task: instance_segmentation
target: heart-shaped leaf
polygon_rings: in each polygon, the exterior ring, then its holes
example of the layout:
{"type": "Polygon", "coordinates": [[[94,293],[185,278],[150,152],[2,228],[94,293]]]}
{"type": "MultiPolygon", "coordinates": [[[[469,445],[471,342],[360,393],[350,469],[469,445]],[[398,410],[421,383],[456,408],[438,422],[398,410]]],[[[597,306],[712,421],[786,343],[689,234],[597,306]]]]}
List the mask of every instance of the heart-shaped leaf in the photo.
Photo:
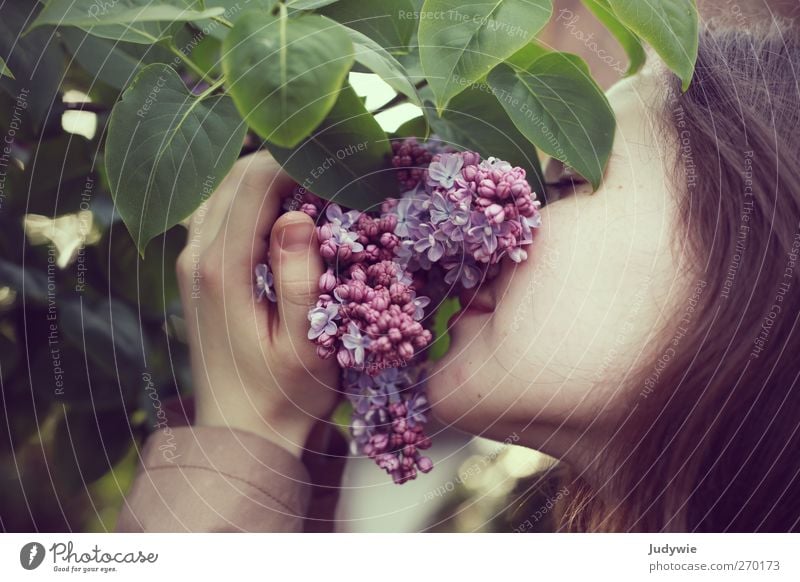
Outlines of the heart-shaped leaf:
{"type": "Polygon", "coordinates": [[[489,74],[488,81],[496,97],[520,132],[543,151],[572,167],[597,188],[601,181],[604,169],[610,155],[615,129],[615,118],[606,97],[592,79],[585,63],[578,56],[562,53],[550,53],[539,58],[526,70],[513,68],[503,63],[489,74]]]}
{"type": "MultiPolygon", "coordinates": [[[[582,0],[584,4],[609,31],[617,40],[624,49],[629,61],[628,69],[625,73],[627,76],[633,74],[639,70],[646,60],[646,55],[640,39],[623,24],[617,17],[612,10],[608,0],[582,0]]],[[[561,24],[568,25],[568,20],[561,24]]]]}
{"type": "Polygon", "coordinates": [[[142,65],[139,59],[123,50],[119,43],[95,36],[83,30],[76,28],[66,28],[61,31],[62,41],[74,58],[94,79],[102,81],[117,89],[123,89],[135,76],[142,65]]]}
{"type": "Polygon", "coordinates": [[[389,164],[391,150],[387,136],[375,119],[365,108],[359,97],[348,84],[341,91],[334,107],[322,125],[303,143],[293,150],[270,145],[269,149],[275,158],[303,189],[348,207],[363,209],[375,209],[385,198],[399,195],[398,188],[389,164]]]}
{"type": "Polygon", "coordinates": [[[426,117],[422,115],[411,119],[403,123],[397,128],[393,134],[396,137],[403,138],[414,137],[423,140],[427,139],[430,132],[430,128],[426,117]]]}
{"type": "MultiPolygon", "coordinates": [[[[272,12],[280,0],[246,0],[246,3],[241,0],[204,0],[206,9],[218,7],[222,7],[225,11],[222,17],[229,21],[235,20],[243,10],[250,9],[256,9],[265,12],[272,12]]],[[[201,30],[206,35],[222,41],[229,32],[230,28],[224,25],[219,21],[210,20],[202,23],[196,23],[195,27],[201,30]]]]}
{"type": "Polygon", "coordinates": [[[530,142],[516,127],[491,91],[490,87],[484,83],[475,86],[471,86],[450,101],[448,107],[440,118],[436,117],[431,110],[427,109],[429,122],[437,135],[459,149],[465,149],[478,152],[484,157],[494,156],[526,169],[528,179],[534,190],[542,192],[541,170],[536,149],[530,142]]]}
{"type": "Polygon", "coordinates": [[[367,2],[363,0],[340,0],[321,9],[320,13],[330,18],[362,33],[390,52],[407,52],[409,42],[417,23],[413,3],[409,0],[387,0],[367,2]]]}
{"type": "Polygon", "coordinates": [[[620,22],[650,44],[667,66],[681,78],[683,89],[687,89],[692,78],[697,57],[698,45],[698,15],[695,0],[661,0],[657,1],[627,0],[606,0],[620,22]]]}
{"type": "Polygon", "coordinates": [[[508,58],[531,41],[548,21],[552,12],[552,0],[484,0],[465,3],[460,0],[426,0],[422,7],[419,29],[419,43],[422,66],[435,96],[437,108],[442,112],[452,98],[471,84],[485,76],[494,66],[508,58]]]}
{"type": "Polygon", "coordinates": [[[106,146],[106,169],[117,209],[143,256],[147,242],[189,216],[213,191],[238,157],[246,129],[231,99],[223,95],[192,95],[172,67],[154,63],[144,68],[114,108],[111,115],[106,146]]]}
{"type": "Polygon", "coordinates": [[[421,101],[416,88],[402,64],[386,50],[373,40],[360,32],[343,26],[353,42],[355,61],[379,76],[396,91],[407,96],[412,103],[420,105],[421,101]]]}
{"type": "Polygon", "coordinates": [[[519,68],[526,68],[532,64],[537,59],[551,51],[536,42],[531,42],[508,58],[505,62],[519,68]]]}
{"type": "Polygon", "coordinates": [[[284,9],[279,15],[251,12],[237,20],[234,27],[224,40],[222,62],[228,88],[239,110],[253,129],[265,139],[282,147],[292,148],[306,137],[320,124],[336,102],[338,92],[354,60],[352,42],[340,25],[316,14],[304,14],[289,19],[284,9]]]}

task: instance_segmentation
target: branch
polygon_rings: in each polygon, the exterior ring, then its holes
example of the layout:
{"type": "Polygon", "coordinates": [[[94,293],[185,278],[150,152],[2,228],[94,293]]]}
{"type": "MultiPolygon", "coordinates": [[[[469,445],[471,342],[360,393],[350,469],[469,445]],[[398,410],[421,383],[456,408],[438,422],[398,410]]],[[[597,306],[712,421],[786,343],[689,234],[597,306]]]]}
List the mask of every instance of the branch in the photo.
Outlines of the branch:
{"type": "MultiPolygon", "coordinates": [[[[408,102],[409,98],[406,94],[397,94],[394,98],[372,111],[372,115],[377,115],[392,108],[402,104],[408,102]]],[[[414,86],[418,90],[422,88],[427,85],[427,81],[422,80],[414,86]]]]}
{"type": "Polygon", "coordinates": [[[84,111],[97,114],[109,113],[110,109],[105,105],[100,103],[82,102],[64,102],[63,105],[65,111],[84,111]]]}

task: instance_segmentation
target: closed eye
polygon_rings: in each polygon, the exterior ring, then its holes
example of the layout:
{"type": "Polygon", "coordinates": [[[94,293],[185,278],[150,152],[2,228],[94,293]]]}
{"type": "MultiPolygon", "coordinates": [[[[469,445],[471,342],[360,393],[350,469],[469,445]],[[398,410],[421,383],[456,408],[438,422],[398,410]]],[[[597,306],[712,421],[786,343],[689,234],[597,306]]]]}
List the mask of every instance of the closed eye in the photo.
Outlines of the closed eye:
{"type": "Polygon", "coordinates": [[[548,202],[551,203],[574,194],[578,191],[583,189],[589,183],[578,174],[568,174],[563,176],[559,179],[545,184],[548,190],[547,195],[548,202]]]}
{"type": "Polygon", "coordinates": [[[571,168],[562,162],[554,158],[550,158],[544,167],[544,173],[546,190],[546,196],[548,204],[569,196],[574,194],[589,183],[571,168]]]}

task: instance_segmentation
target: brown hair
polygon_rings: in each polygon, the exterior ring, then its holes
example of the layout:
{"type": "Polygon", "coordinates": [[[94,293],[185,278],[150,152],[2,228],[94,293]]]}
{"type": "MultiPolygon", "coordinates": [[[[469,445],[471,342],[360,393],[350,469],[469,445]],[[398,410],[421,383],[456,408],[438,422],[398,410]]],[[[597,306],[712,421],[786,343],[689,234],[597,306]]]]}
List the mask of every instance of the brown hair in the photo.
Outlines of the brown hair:
{"type": "Polygon", "coordinates": [[[663,113],[665,135],[677,153],[673,189],[679,203],[681,234],[676,244],[686,244],[691,282],[686,304],[666,331],[655,360],[642,368],[631,385],[630,414],[603,455],[603,465],[610,468],[608,480],[591,486],[582,480],[573,481],[561,518],[561,530],[618,531],[788,532],[800,530],[800,296],[800,43],[796,31],[787,25],[773,25],[767,30],[722,29],[709,24],[701,34],[696,74],[689,90],[681,95],[679,79],[670,74],[668,84],[673,94],[663,113]]]}

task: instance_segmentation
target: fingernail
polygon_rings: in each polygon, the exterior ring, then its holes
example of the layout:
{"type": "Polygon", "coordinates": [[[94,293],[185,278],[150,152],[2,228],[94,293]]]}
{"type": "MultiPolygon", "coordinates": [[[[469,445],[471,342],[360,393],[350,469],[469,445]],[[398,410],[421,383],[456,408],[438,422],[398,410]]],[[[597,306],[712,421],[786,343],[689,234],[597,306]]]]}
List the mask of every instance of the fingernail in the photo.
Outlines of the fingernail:
{"type": "Polygon", "coordinates": [[[314,227],[307,222],[298,222],[287,225],[283,230],[280,243],[282,249],[290,252],[304,250],[309,246],[314,227]]]}

